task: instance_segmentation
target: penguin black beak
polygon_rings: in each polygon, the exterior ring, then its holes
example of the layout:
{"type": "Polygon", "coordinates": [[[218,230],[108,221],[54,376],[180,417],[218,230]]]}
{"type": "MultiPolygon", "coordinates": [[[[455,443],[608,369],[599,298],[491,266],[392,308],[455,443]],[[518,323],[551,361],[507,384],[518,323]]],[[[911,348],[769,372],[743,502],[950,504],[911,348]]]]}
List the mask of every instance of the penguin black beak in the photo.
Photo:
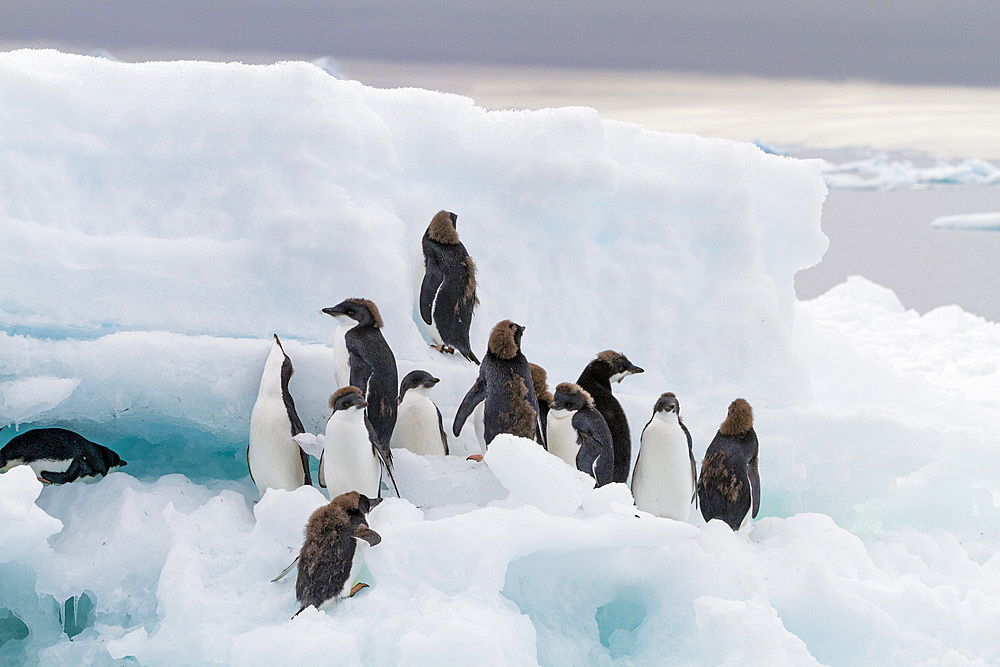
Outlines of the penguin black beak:
{"type": "Polygon", "coordinates": [[[377,497],[369,500],[369,510],[373,509],[381,503],[385,499],[381,497],[377,497]]]}
{"type": "Polygon", "coordinates": [[[640,367],[634,365],[633,364],[629,370],[630,374],[634,374],[643,373],[644,369],[640,367]]]}
{"type": "Polygon", "coordinates": [[[338,307],[329,307],[328,308],[324,308],[321,312],[331,316],[335,316],[339,314],[344,314],[336,308],[338,307]]]}

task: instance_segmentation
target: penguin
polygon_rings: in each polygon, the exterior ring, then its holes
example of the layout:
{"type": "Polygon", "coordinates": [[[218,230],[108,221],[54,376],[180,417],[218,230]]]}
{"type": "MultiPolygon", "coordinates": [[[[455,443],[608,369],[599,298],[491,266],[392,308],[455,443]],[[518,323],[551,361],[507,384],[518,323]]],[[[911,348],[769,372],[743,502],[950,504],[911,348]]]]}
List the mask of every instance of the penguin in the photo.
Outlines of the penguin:
{"type": "Polygon", "coordinates": [[[753,426],[752,408],[746,400],[738,397],[730,404],[727,417],[707,449],[702,464],[697,490],[701,511],[705,520],[720,519],[726,523],[736,532],[758,514],[760,502],[760,483],[758,467],[758,441],[753,426]]]}
{"type": "Polygon", "coordinates": [[[539,422],[543,433],[547,433],[546,420],[553,397],[547,386],[547,373],[543,367],[533,363],[529,363],[532,381],[539,409],[539,422]]]}
{"type": "Polygon", "coordinates": [[[623,354],[610,350],[605,350],[587,365],[577,380],[577,384],[591,395],[597,409],[605,419],[611,432],[614,446],[614,466],[611,481],[623,483],[627,481],[631,459],[631,437],[627,418],[621,405],[611,392],[611,381],[621,382],[626,376],[644,372],[642,368],[633,365],[623,354]]]}
{"type": "Polygon", "coordinates": [[[691,434],[681,419],[679,401],[673,392],[662,393],[654,406],[652,415],[641,434],[639,452],[632,475],[631,490],[637,508],[656,516],[674,519],[682,522],[688,519],[691,505],[695,498],[696,472],[696,462],[693,454],[691,434]]]}
{"type": "Polygon", "coordinates": [[[560,383],[556,388],[548,415],[547,426],[547,442],[549,451],[577,469],[593,477],[599,487],[610,483],[613,468],[614,454],[611,434],[606,422],[594,405],[592,397],[576,383],[560,383]]]}
{"type": "Polygon", "coordinates": [[[460,241],[456,230],[457,214],[442,210],[433,217],[422,238],[425,271],[419,293],[419,307],[421,318],[429,327],[429,332],[437,351],[453,353],[456,349],[467,359],[479,365],[479,361],[471,349],[469,335],[473,312],[479,301],[476,294],[476,268],[464,245],[460,241]]]}
{"type": "Polygon", "coordinates": [[[379,497],[382,464],[391,475],[391,450],[384,456],[373,428],[365,412],[367,404],[360,389],[351,385],[337,390],[329,399],[329,405],[333,412],[328,421],[322,443],[322,455],[321,464],[328,495],[332,499],[341,494],[350,491],[357,491],[369,497],[379,497]]]}
{"type": "Polygon", "coordinates": [[[276,333],[263,370],[258,395],[250,416],[250,429],[247,460],[251,478],[256,484],[261,498],[269,487],[291,491],[303,485],[312,485],[308,455],[300,447],[293,437],[304,432],[303,424],[297,414],[288,386],[293,370],[291,360],[284,351],[276,333]]]}
{"type": "Polygon", "coordinates": [[[0,451],[0,473],[20,465],[29,465],[39,480],[46,484],[61,484],[77,481],[93,481],[127,464],[117,453],[110,449],[87,439],[75,432],[61,428],[38,428],[13,437],[0,451]]]}
{"type": "Polygon", "coordinates": [[[440,380],[424,370],[414,370],[404,377],[400,386],[397,419],[390,443],[390,448],[404,448],[418,454],[448,455],[447,437],[444,430],[441,412],[428,396],[428,393],[440,380]]]}
{"type": "Polygon", "coordinates": [[[461,402],[453,423],[453,434],[458,437],[465,422],[479,402],[484,402],[484,436],[486,447],[500,433],[508,433],[534,440],[540,438],[538,426],[538,408],[528,363],[520,348],[524,327],[509,320],[504,320],[495,325],[490,335],[487,352],[481,364],[478,377],[461,402]]]}
{"type": "Polygon", "coordinates": [[[378,444],[388,459],[388,450],[397,412],[398,375],[394,356],[381,332],[383,321],[375,304],[368,299],[350,298],[333,307],[325,308],[323,312],[336,318],[339,324],[335,337],[334,353],[335,359],[335,375],[339,385],[358,387],[367,403],[368,418],[374,428],[378,444]],[[345,385],[343,379],[346,374],[349,378],[345,385]]]}
{"type": "Polygon", "coordinates": [[[329,503],[312,512],[305,529],[305,538],[297,560],[296,597],[300,607],[295,616],[310,605],[324,611],[344,596],[351,597],[369,585],[359,581],[364,563],[364,551],[379,544],[382,537],[368,526],[366,515],[381,502],[382,498],[370,498],[354,490],[334,497],[329,503]]]}

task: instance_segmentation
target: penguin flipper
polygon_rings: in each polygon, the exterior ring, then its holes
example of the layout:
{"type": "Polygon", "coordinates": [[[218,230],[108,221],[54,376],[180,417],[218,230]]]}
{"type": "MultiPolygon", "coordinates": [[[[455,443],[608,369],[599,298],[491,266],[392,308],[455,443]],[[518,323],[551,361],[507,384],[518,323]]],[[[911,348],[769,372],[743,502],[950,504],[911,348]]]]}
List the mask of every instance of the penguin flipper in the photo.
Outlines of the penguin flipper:
{"type": "Polygon", "coordinates": [[[82,457],[78,457],[73,459],[69,467],[63,472],[43,471],[38,475],[45,480],[54,484],[62,484],[71,482],[81,477],[91,475],[95,472],[92,466],[82,457]]]}
{"type": "Polygon", "coordinates": [[[379,544],[382,538],[378,533],[365,524],[359,524],[355,529],[353,533],[353,537],[366,541],[369,545],[373,547],[379,544]]]}
{"type": "Polygon", "coordinates": [[[392,472],[391,459],[391,449],[387,449],[388,457],[380,446],[373,427],[366,415],[365,420],[373,453],[378,458],[389,477],[398,498],[402,498],[392,472]]]}
{"type": "Polygon", "coordinates": [[[756,518],[758,514],[760,505],[760,482],[757,456],[755,456],[750,463],[749,478],[752,503],[752,518],[756,518]]]}
{"type": "Polygon", "coordinates": [[[696,508],[698,507],[697,484],[697,466],[693,451],[693,442],[691,434],[685,425],[679,421],[679,424],[686,437],[689,451],[689,456],[691,468],[692,482],[692,494],[691,501],[695,503],[696,508]]]}
{"type": "Polygon", "coordinates": [[[304,474],[303,485],[312,486],[311,473],[309,463],[309,456],[300,446],[299,450],[300,458],[303,468],[304,474]]]}
{"type": "Polygon", "coordinates": [[[443,419],[442,414],[439,408],[435,405],[439,425],[439,429],[445,456],[449,455],[449,450],[446,433],[443,426],[443,419]]]}
{"type": "Polygon", "coordinates": [[[357,347],[353,345],[351,340],[347,340],[347,346],[349,353],[350,379],[351,385],[360,389],[363,396],[367,398],[368,384],[373,372],[373,370],[369,364],[365,362],[358,352],[357,347]]]}
{"type": "Polygon", "coordinates": [[[299,562],[301,556],[296,556],[292,563],[286,567],[283,571],[274,578],[270,580],[273,583],[279,581],[289,574],[289,573],[299,562]]]}
{"type": "Polygon", "coordinates": [[[249,443],[248,445],[246,455],[247,463],[250,476],[252,481],[256,484],[256,482],[253,476],[252,469],[250,465],[249,455],[250,451],[249,443]]]}
{"type": "Polygon", "coordinates": [[[453,424],[452,430],[454,437],[459,437],[464,424],[477,405],[486,398],[486,386],[481,369],[480,374],[476,382],[470,389],[465,396],[457,411],[453,424]]]}
{"type": "Polygon", "coordinates": [[[319,458],[318,480],[317,480],[320,487],[326,489],[327,485],[325,481],[324,464],[324,454],[321,454],[319,458]]]}
{"type": "Polygon", "coordinates": [[[421,317],[426,324],[432,325],[432,310],[434,299],[443,280],[443,275],[434,256],[425,251],[425,274],[422,281],[419,299],[419,308],[421,317]]]}

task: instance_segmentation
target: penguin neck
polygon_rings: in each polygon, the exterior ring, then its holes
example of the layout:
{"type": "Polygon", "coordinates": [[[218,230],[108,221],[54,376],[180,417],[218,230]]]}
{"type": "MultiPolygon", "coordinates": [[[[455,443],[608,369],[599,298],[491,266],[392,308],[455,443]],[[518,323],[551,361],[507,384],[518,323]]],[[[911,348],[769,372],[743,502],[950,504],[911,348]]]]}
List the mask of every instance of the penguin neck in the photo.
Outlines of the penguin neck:
{"type": "Polygon", "coordinates": [[[587,365],[576,383],[589,391],[591,387],[600,387],[610,393],[612,375],[610,366],[606,363],[602,361],[594,361],[587,365]]]}
{"type": "Polygon", "coordinates": [[[275,343],[272,347],[265,364],[259,388],[258,398],[262,398],[276,396],[283,396],[281,376],[282,367],[284,360],[284,354],[279,347],[275,343]]]}
{"type": "Polygon", "coordinates": [[[339,419],[349,423],[356,423],[364,420],[365,412],[364,408],[351,407],[343,410],[338,410],[335,415],[339,414],[339,419]]]}
{"type": "Polygon", "coordinates": [[[553,409],[551,407],[548,413],[548,417],[560,420],[572,417],[575,413],[575,411],[564,409],[553,409]]]}
{"type": "Polygon", "coordinates": [[[656,418],[667,424],[680,426],[680,418],[678,412],[662,410],[656,413],[656,418]]]}

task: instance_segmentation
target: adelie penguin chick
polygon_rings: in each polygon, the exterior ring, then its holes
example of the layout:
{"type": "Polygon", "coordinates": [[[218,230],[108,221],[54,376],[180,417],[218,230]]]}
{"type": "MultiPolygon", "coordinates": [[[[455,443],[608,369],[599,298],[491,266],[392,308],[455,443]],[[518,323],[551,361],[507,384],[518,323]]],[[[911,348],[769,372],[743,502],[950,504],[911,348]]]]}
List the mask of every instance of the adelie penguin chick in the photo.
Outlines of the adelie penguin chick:
{"type": "Polygon", "coordinates": [[[661,395],[654,406],[653,414],[641,433],[641,443],[631,482],[632,494],[638,509],[662,517],[683,521],[687,521],[695,495],[696,473],[696,464],[692,448],[692,438],[680,415],[680,406],[675,394],[668,392],[661,395]]]}
{"type": "Polygon", "coordinates": [[[448,455],[447,437],[444,430],[441,412],[427,394],[440,380],[423,370],[414,370],[405,376],[400,385],[398,414],[391,441],[391,448],[403,448],[422,455],[448,455]]]}
{"type": "Polygon", "coordinates": [[[343,493],[354,490],[370,497],[379,497],[381,474],[383,464],[391,479],[391,455],[384,456],[365,412],[367,405],[358,387],[349,386],[340,389],[330,397],[329,404],[333,411],[323,437],[305,433],[295,436],[295,442],[314,455],[321,454],[321,469],[328,496],[332,499],[343,493]]]}
{"type": "Polygon", "coordinates": [[[61,428],[41,428],[28,431],[13,438],[0,450],[0,472],[5,472],[9,469],[21,465],[29,465],[39,480],[47,484],[61,484],[76,481],[92,481],[104,476],[119,467],[127,465],[113,450],[93,442],[74,432],[61,428]]]}
{"type": "Polygon", "coordinates": [[[623,354],[610,350],[605,350],[587,365],[576,383],[591,395],[597,409],[605,419],[612,435],[614,450],[614,466],[611,481],[623,483],[627,481],[631,462],[631,435],[626,415],[620,403],[614,396],[611,389],[611,381],[621,382],[626,376],[644,372],[642,368],[633,365],[623,354]]]}
{"type": "Polygon", "coordinates": [[[421,285],[419,299],[419,308],[422,320],[428,325],[431,338],[439,351],[453,353],[456,349],[467,359],[479,365],[478,360],[471,350],[469,332],[474,309],[479,302],[476,293],[476,268],[464,245],[460,241],[456,230],[457,214],[441,210],[433,217],[422,239],[425,272],[421,285]]]}
{"type": "Polygon", "coordinates": [[[335,496],[330,503],[315,510],[310,517],[305,532],[305,539],[298,558],[298,572],[296,584],[296,596],[300,607],[296,615],[309,606],[322,610],[327,609],[344,596],[352,596],[368,584],[359,581],[364,561],[364,551],[379,544],[382,538],[367,524],[367,514],[380,502],[380,498],[371,499],[354,491],[335,496]]]}
{"type": "Polygon", "coordinates": [[[575,468],[593,477],[599,487],[610,483],[613,464],[613,448],[611,434],[604,419],[596,409],[590,395],[576,384],[562,382],[556,388],[548,414],[547,439],[549,452],[559,457],[575,468]]]}
{"type": "Polygon", "coordinates": [[[488,349],[481,366],[477,380],[467,393],[460,405],[453,423],[453,434],[458,437],[465,422],[478,404],[484,401],[484,433],[486,446],[500,433],[508,433],[534,440],[540,437],[538,422],[538,408],[528,363],[520,348],[524,327],[505,319],[494,326],[489,340],[488,349]]]}
{"type": "Polygon", "coordinates": [[[739,398],[731,402],[726,419],[706,451],[697,488],[701,511],[705,520],[720,519],[729,525],[735,532],[758,514],[760,502],[760,482],[758,468],[758,440],[753,428],[753,418],[751,406],[746,400],[739,398]]]}
{"type": "Polygon", "coordinates": [[[378,443],[388,458],[389,445],[397,414],[397,395],[398,379],[396,361],[381,331],[383,321],[375,304],[368,299],[350,298],[333,307],[324,309],[323,312],[334,317],[339,322],[334,339],[335,374],[339,387],[352,386],[359,388],[368,405],[367,412],[369,420],[374,428],[378,443]]]}
{"type": "Polygon", "coordinates": [[[278,336],[274,335],[273,342],[263,369],[258,395],[251,414],[247,460],[251,478],[256,484],[261,498],[269,487],[291,491],[301,486],[312,485],[308,456],[292,437],[305,432],[288,388],[293,371],[291,360],[285,353],[278,336]]]}
{"type": "Polygon", "coordinates": [[[530,372],[539,410],[539,422],[543,433],[547,433],[546,420],[553,397],[547,386],[547,373],[543,367],[533,363],[529,363],[530,372]]]}

